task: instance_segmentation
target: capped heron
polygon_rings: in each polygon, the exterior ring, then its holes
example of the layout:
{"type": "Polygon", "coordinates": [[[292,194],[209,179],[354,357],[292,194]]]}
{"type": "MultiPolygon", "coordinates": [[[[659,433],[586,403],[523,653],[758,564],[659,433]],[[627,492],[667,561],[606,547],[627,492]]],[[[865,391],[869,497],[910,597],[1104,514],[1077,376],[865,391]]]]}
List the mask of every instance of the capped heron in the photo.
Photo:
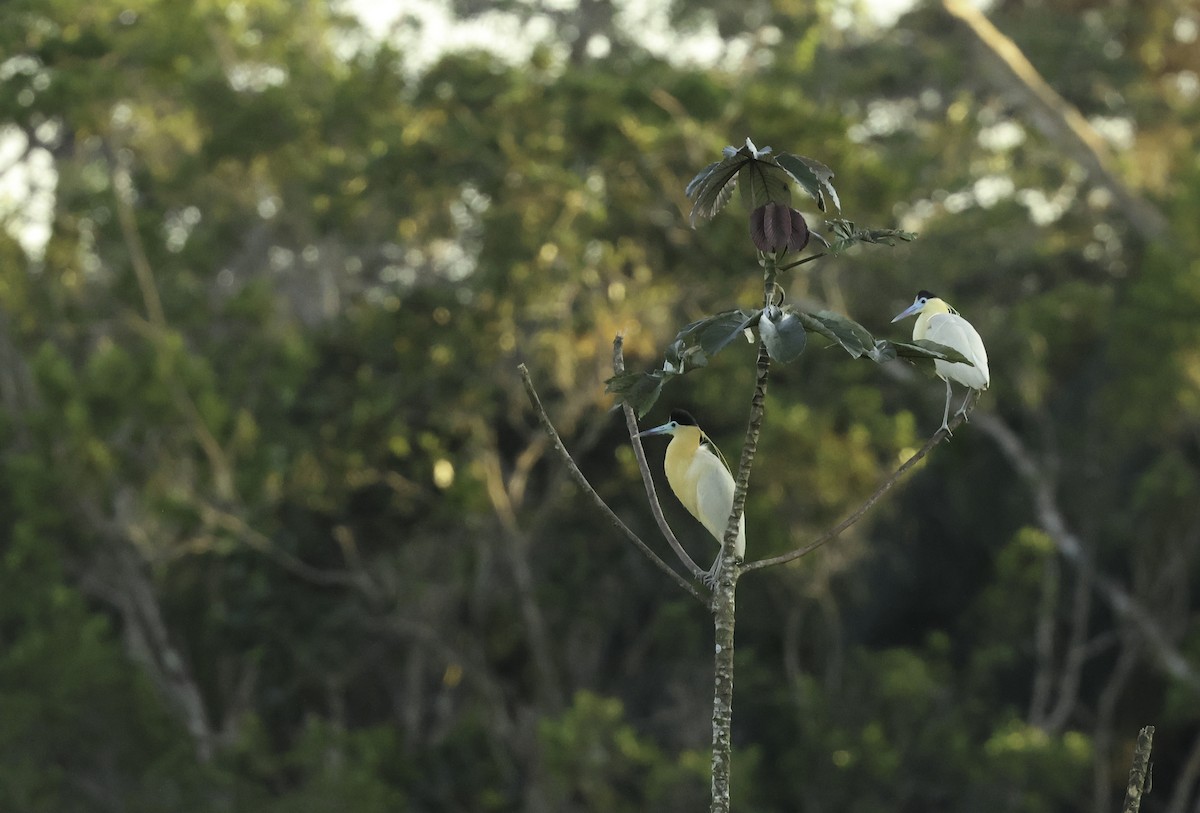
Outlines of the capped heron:
{"type": "MultiPolygon", "coordinates": [[[[670,412],[670,421],[660,426],[638,433],[638,437],[665,434],[673,436],[665,455],[665,469],[669,486],[683,505],[721,544],[732,509],[735,486],[733,477],[708,437],[700,428],[694,418],[684,410],[675,409],[670,412]]],[[[745,518],[744,513],[739,519],[739,527],[735,547],[735,558],[740,561],[745,557],[745,518]]]]}
{"type": "Polygon", "coordinates": [[[935,359],[935,373],[946,382],[946,401],[943,422],[940,428],[949,434],[948,420],[951,397],[951,380],[970,388],[957,415],[965,413],[972,392],[986,390],[990,382],[987,354],[982,340],[975,328],[943,300],[927,290],[920,290],[912,305],[892,319],[893,323],[914,314],[919,314],[913,329],[913,340],[927,339],[954,349],[975,366],[935,359]]]}

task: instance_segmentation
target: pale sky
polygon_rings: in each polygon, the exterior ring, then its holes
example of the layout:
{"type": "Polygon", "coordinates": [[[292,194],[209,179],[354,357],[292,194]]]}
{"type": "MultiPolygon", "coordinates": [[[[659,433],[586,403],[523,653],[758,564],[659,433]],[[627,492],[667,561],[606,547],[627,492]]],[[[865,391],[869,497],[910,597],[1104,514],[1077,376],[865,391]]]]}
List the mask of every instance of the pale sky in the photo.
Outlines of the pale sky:
{"type": "MultiPolygon", "coordinates": [[[[346,7],[358,17],[376,39],[391,35],[399,41],[411,69],[418,70],[434,61],[440,53],[452,48],[456,50],[484,49],[516,61],[523,61],[535,45],[552,38],[553,32],[548,20],[535,16],[525,25],[501,12],[488,12],[466,23],[455,21],[441,0],[342,0],[346,7]]],[[[653,54],[672,56],[682,63],[709,65],[717,62],[727,44],[717,34],[714,24],[682,38],[670,30],[668,22],[668,4],[659,0],[615,0],[624,29],[634,34],[640,44],[653,54]]],[[[847,27],[855,22],[858,8],[872,24],[882,27],[889,26],[914,5],[915,0],[836,0],[835,22],[847,27]]],[[[578,0],[551,0],[564,9],[576,8],[578,0]]],[[[742,57],[735,45],[733,56],[738,60],[742,57]]]]}

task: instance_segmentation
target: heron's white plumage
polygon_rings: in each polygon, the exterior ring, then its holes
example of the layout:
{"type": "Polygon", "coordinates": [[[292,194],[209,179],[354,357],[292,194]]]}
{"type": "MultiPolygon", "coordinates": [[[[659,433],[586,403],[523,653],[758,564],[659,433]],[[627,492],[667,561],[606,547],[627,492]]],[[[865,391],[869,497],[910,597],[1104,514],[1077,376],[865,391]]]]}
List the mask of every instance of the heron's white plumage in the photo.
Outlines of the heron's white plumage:
{"type": "MultiPolygon", "coordinates": [[[[987,390],[990,382],[987,354],[982,339],[974,327],[943,300],[926,291],[920,291],[911,306],[896,316],[893,322],[914,314],[918,315],[913,331],[914,340],[926,339],[948,347],[956,351],[971,363],[935,360],[935,372],[946,382],[947,394],[942,429],[949,432],[948,421],[951,396],[951,380],[960,383],[975,391],[987,390]]],[[[965,413],[971,394],[969,392],[959,413],[965,413]]]]}
{"type": "MultiPolygon", "coordinates": [[[[667,464],[668,480],[672,488],[687,508],[720,543],[723,539],[728,520],[732,510],[735,487],[734,479],[719,458],[702,442],[690,461],[676,479],[671,478],[673,467],[667,464]]],[[[744,512],[739,519],[739,528],[735,548],[736,558],[743,559],[745,550],[745,517],[744,512]]]]}
{"type": "Polygon", "coordinates": [[[960,362],[935,361],[935,370],[940,377],[955,381],[975,390],[986,390],[990,383],[987,354],[982,339],[971,324],[955,313],[941,313],[930,316],[924,336],[913,338],[924,338],[957,350],[966,358],[973,361],[974,367],[960,362]]]}

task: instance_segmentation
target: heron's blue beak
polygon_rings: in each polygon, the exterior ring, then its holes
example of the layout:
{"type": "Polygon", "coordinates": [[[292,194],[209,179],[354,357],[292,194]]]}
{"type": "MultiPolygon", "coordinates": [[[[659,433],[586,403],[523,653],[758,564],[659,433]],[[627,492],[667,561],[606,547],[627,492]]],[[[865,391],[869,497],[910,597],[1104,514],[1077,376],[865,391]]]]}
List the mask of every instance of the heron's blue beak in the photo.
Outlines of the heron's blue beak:
{"type": "Polygon", "coordinates": [[[923,305],[918,299],[909,307],[894,317],[891,321],[893,323],[922,311],[923,305]]]}
{"type": "Polygon", "coordinates": [[[640,432],[634,437],[641,437],[653,435],[666,434],[671,432],[675,428],[672,423],[669,422],[657,427],[640,432]]]}

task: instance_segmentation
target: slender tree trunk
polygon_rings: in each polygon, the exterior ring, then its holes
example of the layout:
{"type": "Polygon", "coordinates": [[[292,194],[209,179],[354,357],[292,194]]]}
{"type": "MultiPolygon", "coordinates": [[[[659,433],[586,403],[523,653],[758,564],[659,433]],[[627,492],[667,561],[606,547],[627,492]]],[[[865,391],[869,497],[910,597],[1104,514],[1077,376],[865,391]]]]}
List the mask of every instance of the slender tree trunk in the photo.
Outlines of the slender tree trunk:
{"type": "Polygon", "coordinates": [[[731,733],[734,659],[735,592],[738,569],[731,563],[720,570],[720,576],[714,592],[715,640],[714,669],[714,698],[712,724],[712,813],[728,813],[730,809],[730,781],[732,750],[731,733]]]}
{"type": "MultiPolygon", "coordinates": [[[[756,367],[756,384],[751,406],[746,436],[736,477],[733,507],[725,533],[720,566],[717,570],[712,602],[715,630],[713,727],[712,742],[712,813],[729,813],[732,752],[731,732],[734,664],[735,599],[736,585],[742,566],[733,556],[739,521],[743,513],[748,485],[764,415],[764,403],[770,368],[770,358],[765,345],[760,338],[756,367]]],[[[768,273],[764,287],[764,307],[770,306],[775,296],[775,273],[768,273]]]]}

